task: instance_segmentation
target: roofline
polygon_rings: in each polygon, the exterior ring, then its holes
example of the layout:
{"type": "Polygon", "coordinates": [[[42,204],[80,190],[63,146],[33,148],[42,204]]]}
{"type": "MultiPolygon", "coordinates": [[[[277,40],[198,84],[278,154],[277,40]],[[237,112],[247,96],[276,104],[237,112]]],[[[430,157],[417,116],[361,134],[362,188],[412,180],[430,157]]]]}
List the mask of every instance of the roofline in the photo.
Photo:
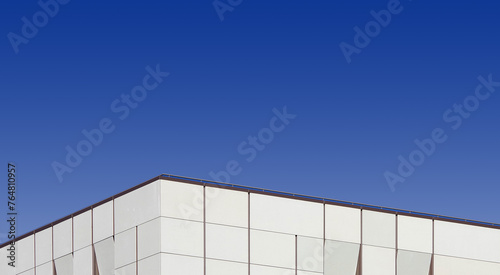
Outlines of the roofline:
{"type": "Polygon", "coordinates": [[[367,210],[421,218],[444,221],[496,229],[500,229],[500,224],[484,222],[480,221],[453,217],[406,210],[365,204],[356,203],[347,201],[329,199],[325,198],[284,192],[267,189],[257,188],[233,184],[186,177],[168,174],[162,174],[103,200],[92,205],[36,229],[28,232],[10,241],[0,244],[0,249],[14,242],[16,242],[43,230],[58,224],[115,199],[147,185],[161,179],[198,185],[228,189],[245,192],[293,199],[313,202],[354,208],[363,210],[367,210]]]}

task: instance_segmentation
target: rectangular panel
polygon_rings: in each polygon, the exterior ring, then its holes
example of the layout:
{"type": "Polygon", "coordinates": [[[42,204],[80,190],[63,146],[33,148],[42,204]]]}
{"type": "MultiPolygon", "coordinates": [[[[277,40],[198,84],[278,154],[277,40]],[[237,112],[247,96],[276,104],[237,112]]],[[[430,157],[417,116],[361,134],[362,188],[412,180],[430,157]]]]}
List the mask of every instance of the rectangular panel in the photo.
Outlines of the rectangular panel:
{"type": "Polygon", "coordinates": [[[46,229],[35,234],[36,264],[39,265],[46,263],[52,260],[52,227],[50,227],[46,229]]]}
{"type": "MultiPolygon", "coordinates": [[[[44,264],[40,265],[36,267],[36,275],[54,275],[54,269],[53,262],[51,261],[44,264]]],[[[3,275],[5,273],[0,273],[1,274],[3,275]]]]}
{"type": "Polygon", "coordinates": [[[17,274],[21,275],[35,275],[35,269],[30,269],[30,270],[20,273],[17,274]]]}
{"type": "Polygon", "coordinates": [[[395,256],[395,249],[376,247],[365,245],[363,245],[362,256],[362,275],[396,275],[395,256]]]}
{"type": "Polygon", "coordinates": [[[316,272],[323,272],[323,245],[324,247],[323,239],[319,239],[299,236],[297,238],[297,270],[316,272]]]}
{"type": "Polygon", "coordinates": [[[78,215],[73,218],[74,240],[74,250],[78,250],[84,247],[88,246],[92,244],[92,215],[90,210],[78,215]]]}
{"type": "Polygon", "coordinates": [[[408,250],[426,253],[432,253],[432,225],[433,221],[429,219],[418,218],[398,215],[398,226],[397,224],[398,232],[398,249],[408,250]]]}
{"type": "Polygon", "coordinates": [[[396,240],[396,215],[392,214],[385,213],[366,210],[362,210],[362,216],[363,222],[362,224],[363,244],[391,248],[395,248],[396,240]]]}
{"type": "Polygon", "coordinates": [[[34,235],[31,235],[21,240],[16,242],[16,253],[17,257],[16,261],[17,265],[17,272],[22,272],[34,268],[35,253],[34,248],[34,235]]]}
{"type": "Polygon", "coordinates": [[[136,261],[136,228],[133,228],[118,234],[115,237],[115,269],[132,263],[136,261]]]}
{"type": "Polygon", "coordinates": [[[113,234],[113,201],[110,201],[100,205],[93,209],[93,242],[95,243],[103,240],[112,236],[113,234]]]}
{"type": "Polygon", "coordinates": [[[241,262],[248,262],[248,229],[218,225],[208,224],[206,226],[206,252],[207,258],[209,258],[225,260],[241,262]]]}
{"type": "Polygon", "coordinates": [[[237,226],[242,227],[248,227],[248,193],[244,192],[211,187],[206,187],[206,220],[208,223],[212,223],[237,226]]]}
{"type": "Polygon", "coordinates": [[[99,242],[94,245],[96,262],[99,273],[99,275],[114,275],[114,252],[115,250],[114,245],[114,241],[112,237],[99,242]]]}
{"type": "Polygon", "coordinates": [[[248,275],[249,271],[248,270],[248,264],[238,263],[226,261],[207,259],[206,266],[206,275],[248,275]]]}
{"type": "Polygon", "coordinates": [[[72,236],[73,236],[72,229],[73,225],[72,224],[72,219],[69,219],[53,226],[53,235],[54,255],[54,259],[56,259],[72,252],[72,241],[73,243],[72,236]]]}
{"type": "Polygon", "coordinates": [[[435,254],[459,257],[496,262],[500,262],[500,234],[500,230],[496,229],[482,227],[441,221],[435,221],[434,227],[435,231],[435,254]]]}
{"type": "Polygon", "coordinates": [[[360,244],[354,243],[327,240],[325,241],[324,256],[324,275],[356,275],[358,270],[358,266],[360,249],[360,244]]]}
{"type": "Polygon", "coordinates": [[[253,275],[255,274],[260,275],[295,275],[295,270],[293,269],[286,269],[273,267],[257,265],[250,265],[250,274],[253,275]]]}
{"type": "Polygon", "coordinates": [[[204,262],[203,258],[185,256],[168,254],[164,253],[161,253],[161,266],[162,274],[180,274],[178,275],[185,274],[202,275],[204,271],[204,262]]]}
{"type": "Polygon", "coordinates": [[[198,221],[203,221],[203,186],[185,183],[169,181],[167,180],[161,180],[161,215],[165,217],[169,217],[183,219],[198,221]]]}
{"type": "Polygon", "coordinates": [[[283,234],[263,231],[255,230],[251,230],[250,241],[250,245],[251,263],[285,268],[295,268],[295,236],[293,235],[283,234]]]}
{"type": "Polygon", "coordinates": [[[138,259],[140,260],[153,255],[160,253],[161,249],[161,241],[160,243],[161,235],[161,217],[141,225],[138,228],[138,259]]]}
{"type": "Polygon", "coordinates": [[[312,237],[323,238],[323,204],[293,199],[289,199],[266,195],[255,194],[251,194],[250,201],[250,224],[251,228],[286,233],[296,235],[308,236],[312,237]]]}
{"type": "Polygon", "coordinates": [[[170,274],[163,272],[162,274],[161,269],[161,254],[159,253],[141,260],[139,260],[138,265],[138,275],[150,275],[163,274],[170,275],[170,274]]]}
{"type": "Polygon", "coordinates": [[[296,274],[299,275],[323,275],[323,273],[309,272],[311,271],[304,271],[298,270],[296,274]]]}
{"type": "Polygon", "coordinates": [[[167,218],[161,218],[161,252],[171,253],[185,255],[203,257],[204,241],[204,234],[203,223],[199,222],[175,219],[167,218]]]}
{"type": "Polygon", "coordinates": [[[159,181],[156,181],[149,184],[124,195],[115,199],[115,204],[114,208],[115,212],[115,234],[119,233],[160,216],[160,188],[159,181]]]}
{"type": "Polygon", "coordinates": [[[15,275],[16,271],[16,268],[9,265],[12,261],[16,261],[16,262],[12,263],[12,265],[17,265],[17,261],[17,259],[15,259],[16,255],[12,256],[13,258],[9,259],[8,256],[10,256],[10,251],[7,249],[9,249],[15,252],[12,253],[17,253],[14,247],[16,247],[9,244],[9,245],[0,249],[0,274],[5,275],[15,275]]]}
{"type": "Polygon", "coordinates": [[[493,275],[500,274],[500,264],[496,263],[479,261],[460,258],[449,257],[445,256],[435,255],[434,260],[434,274],[439,275],[493,275]]]}
{"type": "Polygon", "coordinates": [[[59,275],[72,275],[73,273],[73,254],[69,254],[54,260],[56,274],[59,275]]]}
{"type": "Polygon", "coordinates": [[[325,205],[325,238],[327,239],[334,240],[357,243],[361,243],[361,210],[353,208],[333,205],[325,205]]]}
{"type": "Polygon", "coordinates": [[[398,250],[397,265],[397,275],[429,275],[430,270],[431,258],[431,254],[427,253],[415,252],[412,251],[398,250]]]}
{"type": "Polygon", "coordinates": [[[93,269],[93,250],[92,246],[88,246],[75,252],[74,253],[74,260],[73,258],[74,266],[74,275],[93,275],[92,271],[93,269]]]}
{"type": "Polygon", "coordinates": [[[113,275],[136,275],[136,263],[133,263],[126,266],[119,268],[115,270],[115,274],[113,275]]]}

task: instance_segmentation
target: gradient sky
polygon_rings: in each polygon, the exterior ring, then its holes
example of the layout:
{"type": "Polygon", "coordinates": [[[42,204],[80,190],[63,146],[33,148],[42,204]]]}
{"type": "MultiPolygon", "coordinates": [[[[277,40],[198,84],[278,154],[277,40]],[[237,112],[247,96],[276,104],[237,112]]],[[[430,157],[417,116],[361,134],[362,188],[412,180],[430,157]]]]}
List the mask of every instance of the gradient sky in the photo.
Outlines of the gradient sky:
{"type": "MultiPolygon", "coordinates": [[[[463,2],[401,0],[401,13],[392,15],[390,22],[347,62],[339,46],[343,42],[354,45],[355,27],[363,28],[373,18],[370,12],[386,9],[391,0],[349,1],[245,0],[224,13],[221,21],[211,0],[203,1],[76,1],[58,5],[60,10],[25,44],[19,44],[17,54],[9,40],[9,32],[22,36],[23,16],[32,22],[34,14],[42,10],[37,1],[1,1],[0,84],[2,97],[0,159],[3,186],[0,190],[0,212],[3,217],[7,211],[7,162],[14,162],[18,167],[18,234],[25,233],[163,173],[211,180],[209,173],[224,170],[228,161],[237,160],[243,171],[229,179],[231,183],[350,201],[500,223],[500,107],[500,93],[493,93],[455,130],[442,118],[445,112],[474,94],[480,75],[500,82],[500,25],[498,20],[499,2],[490,0],[463,2]],[[430,138],[434,128],[442,128],[448,137],[404,183],[398,183],[392,193],[383,174],[387,171],[397,172],[400,154],[406,158],[417,148],[413,140],[430,138]],[[71,173],[66,173],[60,183],[52,167],[54,161],[65,164],[66,146],[74,148],[84,137],[81,131],[97,128],[102,118],[109,118],[115,127],[71,173]],[[123,121],[109,106],[141,83],[147,66],[154,67],[170,73],[123,121]],[[266,127],[274,116],[273,109],[284,110],[297,116],[250,162],[237,150],[240,144],[266,127]]],[[[7,222],[0,224],[0,241],[6,241],[7,222]]]]}

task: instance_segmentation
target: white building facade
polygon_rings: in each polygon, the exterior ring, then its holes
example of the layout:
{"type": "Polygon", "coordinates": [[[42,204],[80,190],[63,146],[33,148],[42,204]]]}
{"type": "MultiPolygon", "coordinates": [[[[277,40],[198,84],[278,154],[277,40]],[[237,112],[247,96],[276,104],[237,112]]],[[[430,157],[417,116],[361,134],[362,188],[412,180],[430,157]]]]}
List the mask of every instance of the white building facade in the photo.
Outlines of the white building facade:
{"type": "Polygon", "coordinates": [[[349,203],[167,175],[162,175],[126,191],[18,238],[15,243],[15,268],[8,265],[12,247],[8,242],[0,246],[1,275],[225,275],[491,275],[500,274],[500,227],[496,225],[349,203]]]}

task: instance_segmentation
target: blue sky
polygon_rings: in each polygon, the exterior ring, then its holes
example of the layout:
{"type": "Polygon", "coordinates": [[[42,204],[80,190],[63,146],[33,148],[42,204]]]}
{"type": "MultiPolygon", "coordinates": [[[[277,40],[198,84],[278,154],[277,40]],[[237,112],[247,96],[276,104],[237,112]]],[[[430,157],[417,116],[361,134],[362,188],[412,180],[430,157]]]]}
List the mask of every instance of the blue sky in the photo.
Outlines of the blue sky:
{"type": "MultiPolygon", "coordinates": [[[[498,2],[489,0],[471,2],[387,1],[263,1],[259,0],[183,1],[41,1],[5,1],[0,4],[2,40],[0,38],[2,109],[0,157],[6,194],[6,165],[11,161],[17,165],[18,187],[17,192],[18,234],[25,233],[163,173],[210,179],[210,172],[217,173],[236,160],[239,170],[229,179],[232,183],[350,201],[500,223],[500,173],[499,164],[500,144],[500,94],[496,93],[500,80],[498,2]],[[87,155],[69,165],[66,159],[68,147],[76,151],[82,140],[81,149],[87,155]],[[427,142],[427,153],[413,141],[432,139],[434,129],[441,129],[441,142],[427,142]],[[95,134],[94,145],[82,132],[102,127],[109,133],[95,134]],[[403,167],[404,177],[399,171],[399,156],[408,161],[413,156],[414,168],[403,167]],[[386,178],[387,172],[400,177],[392,191],[386,178]],[[339,46],[343,43],[355,51],[346,57],[339,46]],[[248,136],[257,136],[257,145],[252,147],[248,136]],[[282,119],[285,106],[290,119],[282,119]],[[59,178],[54,169],[55,162],[59,164],[59,178]],[[269,131],[271,120],[278,131],[269,131]]],[[[0,196],[0,213],[5,216],[7,203],[5,194],[0,196]]],[[[7,233],[7,222],[0,226],[0,233],[7,233]]]]}

